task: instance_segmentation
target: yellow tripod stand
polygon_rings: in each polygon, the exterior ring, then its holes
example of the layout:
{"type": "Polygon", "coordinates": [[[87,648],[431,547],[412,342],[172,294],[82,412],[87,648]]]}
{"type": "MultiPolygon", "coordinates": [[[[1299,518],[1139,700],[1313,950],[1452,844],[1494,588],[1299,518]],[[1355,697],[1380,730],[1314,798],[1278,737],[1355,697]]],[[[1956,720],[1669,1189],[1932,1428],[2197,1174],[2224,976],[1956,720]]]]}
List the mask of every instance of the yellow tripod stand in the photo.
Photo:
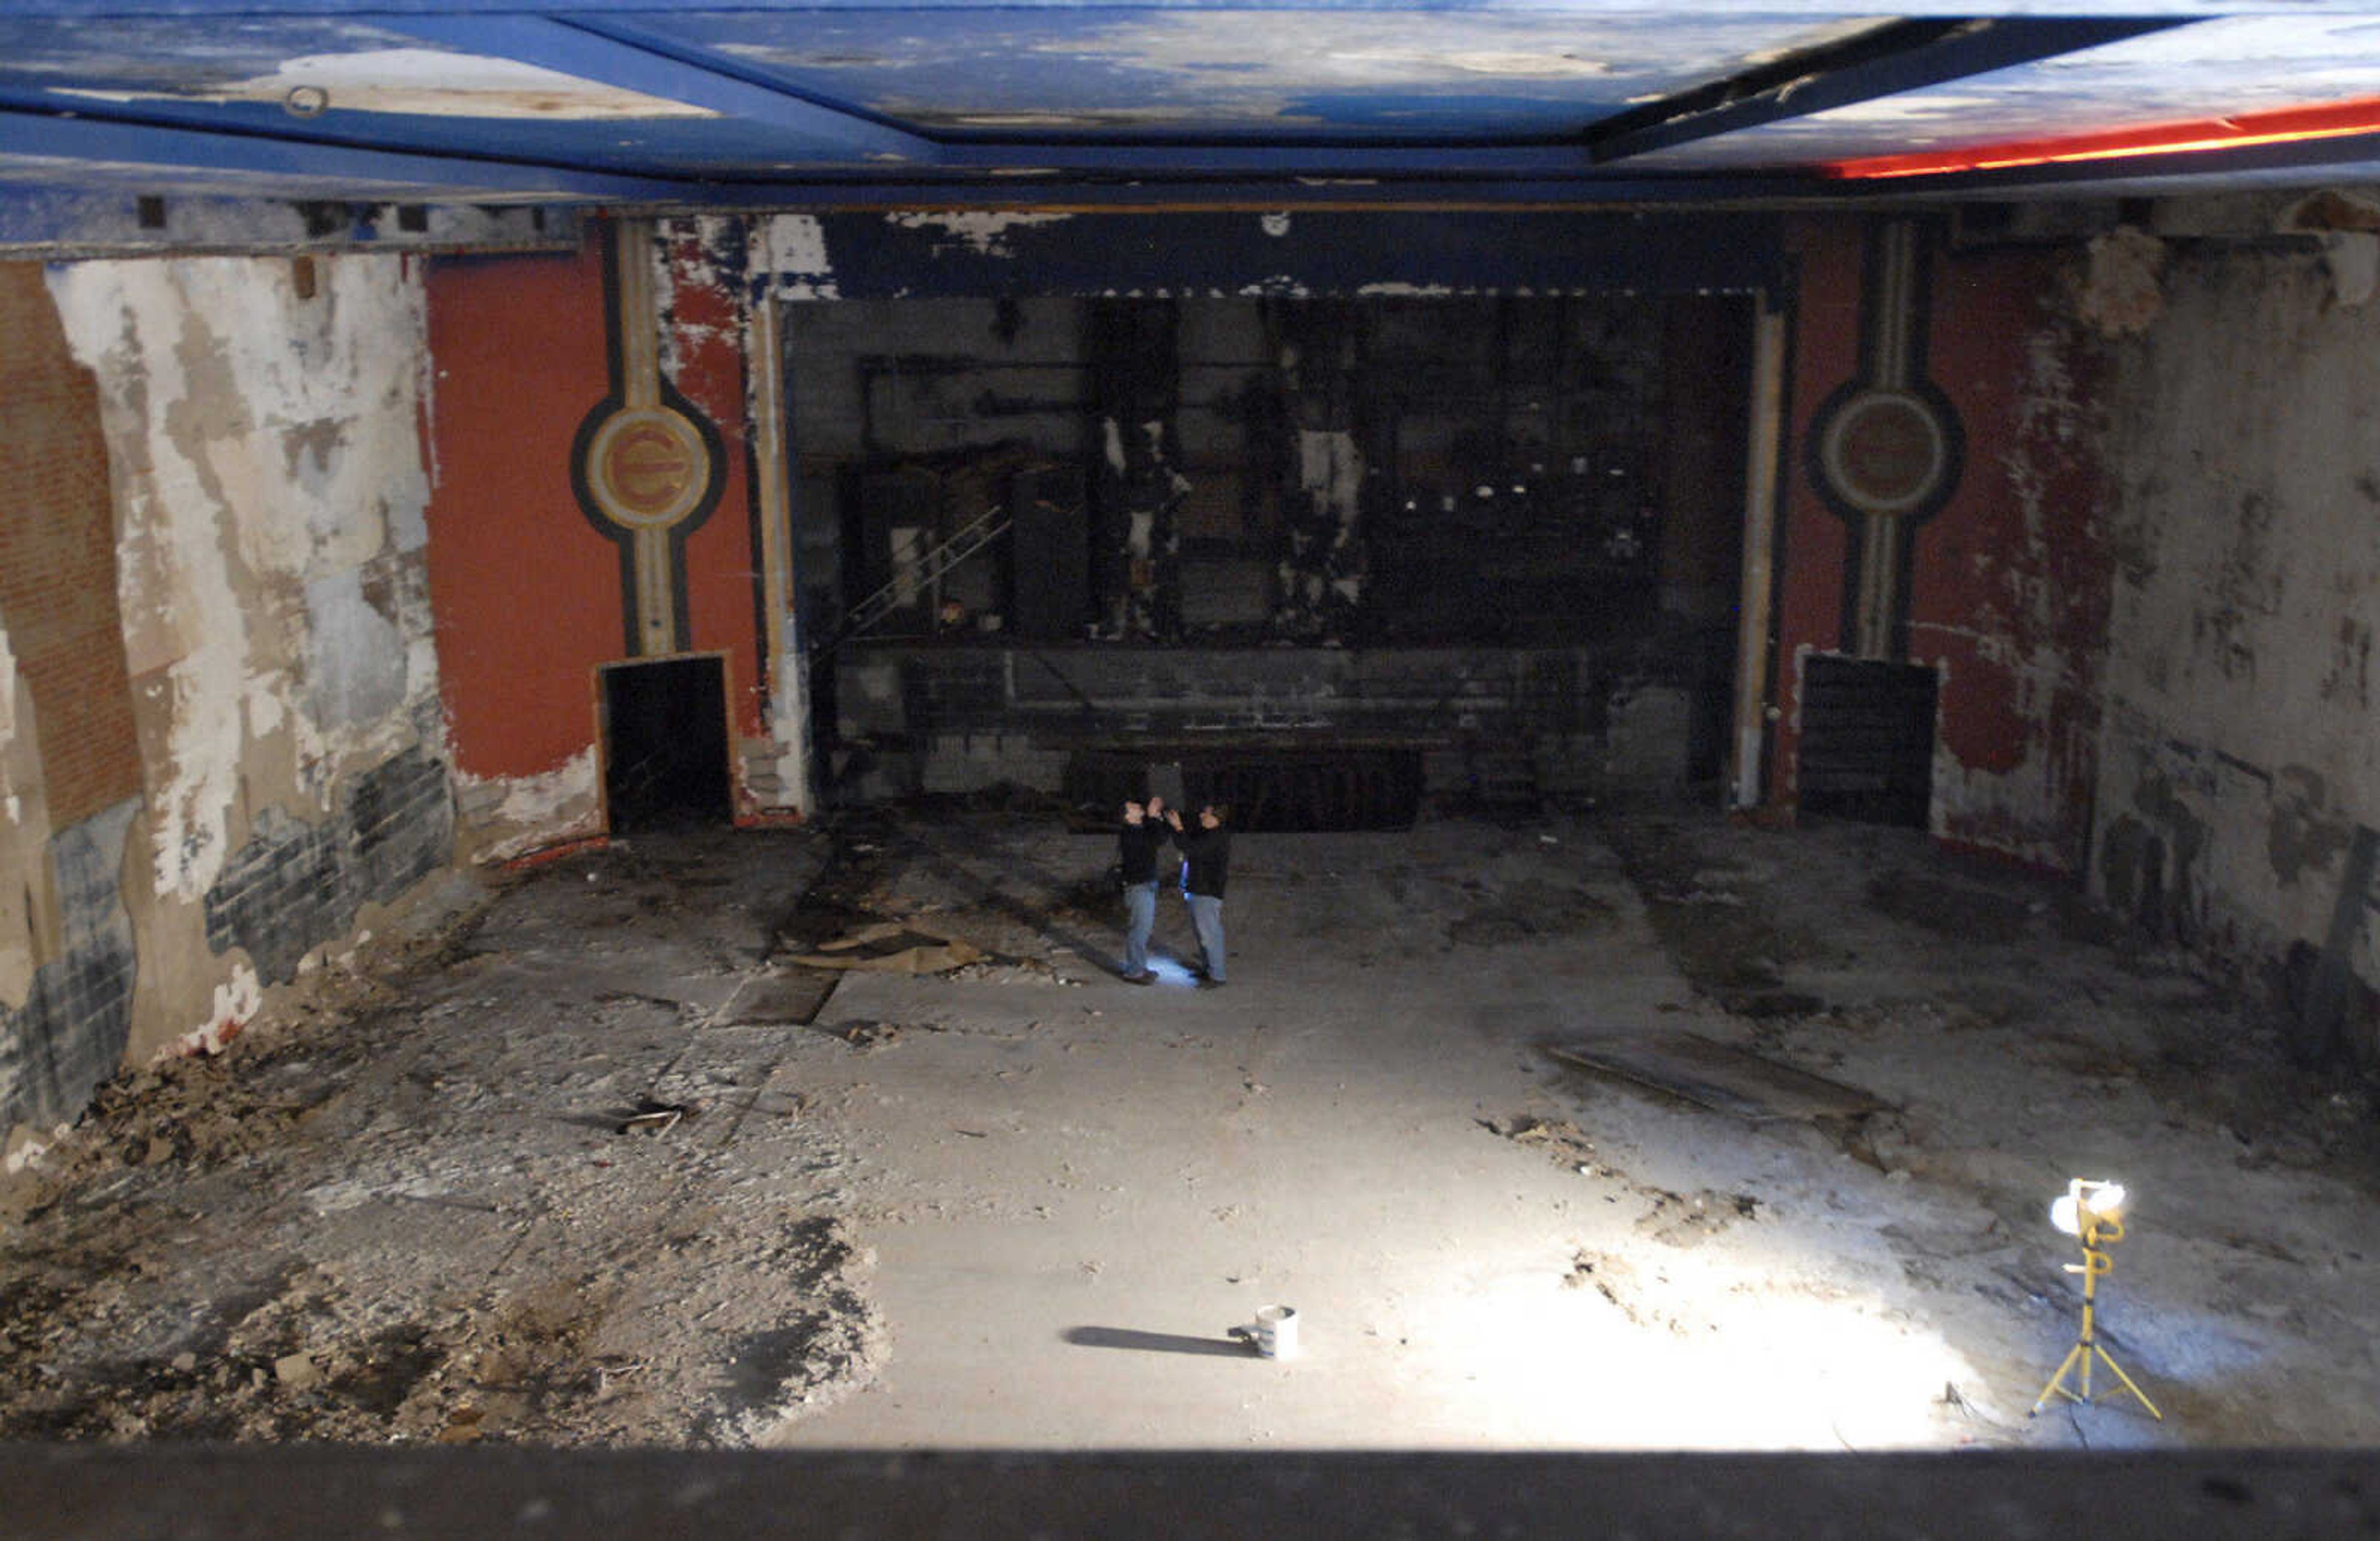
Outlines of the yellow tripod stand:
{"type": "Polygon", "coordinates": [[[2091,1386],[2094,1358],[2101,1362],[2158,1422],[2163,1414],[2095,1338],[2095,1302],[2096,1281],[2111,1270],[2112,1261],[2105,1248],[2120,1241],[2125,1234],[2119,1212],[2124,1191],[2115,1183],[2070,1179],[2067,1200],[2053,1207],[2053,1222],[2080,1237],[2084,1262],[2064,1265],[2064,1270],[2083,1275],[2083,1297],[2079,1338],[2036,1401],[2028,1416],[2038,1414],[2054,1395],[2087,1405],[2094,1401],[2091,1386]],[[2064,1383],[2079,1365],[2080,1390],[2070,1390],[2064,1383]]]}

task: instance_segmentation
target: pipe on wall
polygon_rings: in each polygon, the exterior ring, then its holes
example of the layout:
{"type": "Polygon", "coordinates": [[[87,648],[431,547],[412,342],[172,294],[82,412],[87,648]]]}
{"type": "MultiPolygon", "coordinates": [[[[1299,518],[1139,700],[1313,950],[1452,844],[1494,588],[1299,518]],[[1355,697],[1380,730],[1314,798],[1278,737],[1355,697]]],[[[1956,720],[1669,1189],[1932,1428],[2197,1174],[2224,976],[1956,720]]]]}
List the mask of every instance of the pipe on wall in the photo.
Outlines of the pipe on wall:
{"type": "Polygon", "coordinates": [[[1768,710],[1767,686],[1771,664],[1775,535],[1779,489],[1779,468],[1783,452],[1786,320],[1764,293],[1755,321],[1751,419],[1747,439],[1747,462],[1733,741],[1729,775],[1730,807],[1741,809],[1755,806],[1761,800],[1768,710]]]}

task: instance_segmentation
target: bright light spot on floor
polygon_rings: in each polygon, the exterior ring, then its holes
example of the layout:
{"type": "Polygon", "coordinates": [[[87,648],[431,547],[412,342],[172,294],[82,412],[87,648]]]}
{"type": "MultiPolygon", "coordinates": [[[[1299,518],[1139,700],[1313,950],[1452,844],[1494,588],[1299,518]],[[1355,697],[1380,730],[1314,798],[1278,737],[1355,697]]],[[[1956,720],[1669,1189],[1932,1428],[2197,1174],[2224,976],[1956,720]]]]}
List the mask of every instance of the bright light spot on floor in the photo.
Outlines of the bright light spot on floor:
{"type": "Polygon", "coordinates": [[[2001,1424],[2022,1415],[1930,1327],[1898,1310],[1876,1292],[1791,1270],[1776,1275],[1652,1248],[1603,1259],[1604,1280],[1588,1270],[1551,1281],[1541,1251],[1514,1256],[1491,1278],[1468,1268],[1432,1299],[1407,1299],[1407,1338],[1420,1352],[1407,1367],[1400,1407],[1380,1410],[1419,1443],[1459,1428],[1466,1443],[1526,1448],[1833,1450],[1936,1448],[1955,1441],[1960,1414],[1945,1401],[1948,1387],[1983,1416],[2001,1424]]]}

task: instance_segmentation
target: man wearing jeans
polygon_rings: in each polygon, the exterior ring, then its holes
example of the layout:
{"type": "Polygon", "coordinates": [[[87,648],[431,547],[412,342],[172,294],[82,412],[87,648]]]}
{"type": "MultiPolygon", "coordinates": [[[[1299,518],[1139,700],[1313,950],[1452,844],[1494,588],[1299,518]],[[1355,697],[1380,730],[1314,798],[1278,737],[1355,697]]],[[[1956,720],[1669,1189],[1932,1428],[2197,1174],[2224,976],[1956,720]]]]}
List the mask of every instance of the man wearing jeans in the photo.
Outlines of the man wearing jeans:
{"type": "Polygon", "coordinates": [[[1127,925],[1122,977],[1138,986],[1154,984],[1156,977],[1148,965],[1148,947],[1155,915],[1158,853],[1169,835],[1164,820],[1168,812],[1160,797],[1152,796],[1146,805],[1125,801],[1119,834],[1119,863],[1126,904],[1127,925]]]}
{"type": "Polygon", "coordinates": [[[1226,981],[1222,903],[1228,869],[1230,839],[1224,821],[1228,809],[1210,803],[1200,807],[1196,829],[1184,831],[1177,812],[1166,815],[1185,857],[1184,893],[1201,954],[1200,989],[1222,988],[1226,981]]]}

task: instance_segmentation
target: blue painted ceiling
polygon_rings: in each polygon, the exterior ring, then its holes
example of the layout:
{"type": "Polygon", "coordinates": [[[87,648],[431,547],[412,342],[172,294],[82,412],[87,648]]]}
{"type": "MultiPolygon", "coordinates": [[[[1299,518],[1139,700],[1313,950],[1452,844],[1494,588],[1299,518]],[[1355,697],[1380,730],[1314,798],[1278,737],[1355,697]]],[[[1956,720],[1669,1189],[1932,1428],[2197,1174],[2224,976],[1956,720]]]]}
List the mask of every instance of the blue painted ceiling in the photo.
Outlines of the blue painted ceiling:
{"type": "Polygon", "coordinates": [[[1768,204],[1867,196],[2029,196],[2380,179],[2380,133],[2366,132],[2358,102],[2380,127],[2380,10],[2305,3],[2280,16],[2167,5],[2116,17],[2056,3],[1994,17],[1916,9],[1885,18],[1785,0],[1751,11],[1704,0],[1656,9],[1572,0],[1304,0],[1257,6],[1198,3],[933,5],[857,0],[674,10],[603,0],[384,0],[378,6],[233,0],[11,0],[0,20],[0,204],[94,192],[688,209],[880,203],[1306,205],[1330,202],[1768,204]],[[2097,158],[1930,170],[1876,183],[1839,173],[1881,157],[2060,144],[2204,123],[2233,124],[2242,141],[2177,152],[2147,143],[2097,158]]]}

